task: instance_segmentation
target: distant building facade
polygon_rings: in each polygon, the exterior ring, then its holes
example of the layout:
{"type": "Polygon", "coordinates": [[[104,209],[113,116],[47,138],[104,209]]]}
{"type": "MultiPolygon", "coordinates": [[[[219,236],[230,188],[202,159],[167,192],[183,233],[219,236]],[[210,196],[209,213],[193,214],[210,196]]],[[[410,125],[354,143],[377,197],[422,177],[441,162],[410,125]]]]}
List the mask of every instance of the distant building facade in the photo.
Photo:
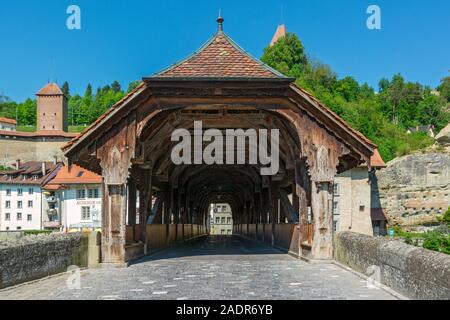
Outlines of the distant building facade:
{"type": "Polygon", "coordinates": [[[36,95],[37,105],[37,111],[36,115],[37,123],[37,132],[46,131],[52,131],[55,133],[68,132],[67,117],[68,108],[67,103],[67,98],[56,83],[48,83],[45,87],[38,91],[36,95]]]}
{"type": "Polygon", "coordinates": [[[11,131],[15,132],[16,130],[17,125],[17,121],[13,119],[6,118],[0,117],[0,131],[11,131]]]}
{"type": "Polygon", "coordinates": [[[383,213],[378,196],[378,191],[376,183],[376,170],[384,168],[385,164],[377,149],[371,160],[372,171],[370,173],[366,165],[357,167],[342,173],[336,176],[334,181],[333,204],[333,227],[334,231],[350,231],[370,235],[381,235],[385,233],[386,225],[386,218],[383,213]]]}
{"type": "Polygon", "coordinates": [[[70,168],[66,166],[60,168],[54,178],[48,181],[44,187],[44,191],[45,199],[43,207],[43,226],[47,229],[59,229],[68,232],[86,230],[94,230],[101,227],[102,189],[101,190],[102,177],[90,171],[73,164],[70,168]]]}
{"type": "Polygon", "coordinates": [[[223,203],[219,203],[215,204],[212,204],[210,208],[210,235],[232,235],[233,225],[232,213],[231,208],[229,204],[223,203]]]}
{"type": "Polygon", "coordinates": [[[31,162],[21,163],[18,160],[14,169],[8,171],[0,172],[0,231],[33,230],[41,230],[42,226],[41,215],[42,211],[43,195],[42,185],[47,181],[61,164],[54,162],[31,162]]]}

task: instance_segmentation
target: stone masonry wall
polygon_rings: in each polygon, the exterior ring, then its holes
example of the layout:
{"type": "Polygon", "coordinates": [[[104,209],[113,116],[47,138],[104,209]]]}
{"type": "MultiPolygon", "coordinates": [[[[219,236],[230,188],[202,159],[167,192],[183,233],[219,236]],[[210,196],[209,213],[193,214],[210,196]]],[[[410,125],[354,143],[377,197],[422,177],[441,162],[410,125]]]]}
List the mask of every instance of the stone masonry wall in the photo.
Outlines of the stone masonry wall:
{"type": "Polygon", "coordinates": [[[335,260],[355,270],[368,276],[373,275],[373,266],[380,269],[380,282],[385,285],[406,296],[413,299],[450,299],[450,256],[405,244],[401,242],[384,238],[368,236],[351,232],[342,232],[335,235],[335,260]]]}
{"type": "Polygon", "coordinates": [[[387,168],[377,171],[378,187],[381,205],[387,212],[390,224],[396,224],[404,226],[416,226],[425,225],[436,222],[438,216],[443,215],[450,205],[450,154],[446,153],[426,153],[424,154],[415,154],[397,158],[387,164],[387,168]]]}
{"type": "Polygon", "coordinates": [[[63,141],[52,141],[46,142],[17,140],[9,139],[0,139],[0,165],[10,166],[17,160],[21,160],[21,162],[34,161],[53,161],[55,155],[60,160],[65,160],[61,147],[67,142],[63,141]]]}
{"type": "Polygon", "coordinates": [[[13,240],[5,240],[0,242],[0,289],[67,271],[68,266],[75,265],[81,268],[87,266],[88,252],[88,238],[79,233],[66,235],[60,234],[29,236],[13,240]]]}

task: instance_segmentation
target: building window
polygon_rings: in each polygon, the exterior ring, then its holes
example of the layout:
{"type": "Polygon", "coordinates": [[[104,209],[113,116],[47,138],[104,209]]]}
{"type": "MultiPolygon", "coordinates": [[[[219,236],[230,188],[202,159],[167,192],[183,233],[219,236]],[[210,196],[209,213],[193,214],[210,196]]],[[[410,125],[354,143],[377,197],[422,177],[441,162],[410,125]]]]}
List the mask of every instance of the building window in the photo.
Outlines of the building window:
{"type": "Polygon", "coordinates": [[[97,189],[89,189],[88,192],[88,198],[98,198],[99,196],[99,190],[97,189]]]}
{"type": "Polygon", "coordinates": [[[5,213],[5,221],[10,221],[11,217],[10,218],[10,213],[5,213]]]}
{"type": "Polygon", "coordinates": [[[334,183],[333,188],[333,192],[334,196],[339,196],[339,185],[338,183],[334,183]]]}
{"type": "Polygon", "coordinates": [[[359,210],[360,212],[364,212],[365,211],[365,207],[366,206],[363,205],[359,206],[359,210]]]}
{"type": "Polygon", "coordinates": [[[6,189],[6,196],[11,196],[11,189],[6,189]]]}
{"type": "Polygon", "coordinates": [[[5,207],[6,209],[10,209],[11,207],[11,202],[10,201],[6,201],[5,203],[5,207]]]}
{"type": "Polygon", "coordinates": [[[226,212],[226,206],[222,206],[222,212],[226,212]]]}
{"type": "Polygon", "coordinates": [[[18,212],[17,215],[17,221],[21,221],[22,219],[22,213],[18,212]]]}
{"type": "Polygon", "coordinates": [[[19,226],[15,229],[18,230],[22,230],[22,227],[19,226]]]}
{"type": "Polygon", "coordinates": [[[225,232],[227,232],[223,229],[221,229],[221,235],[225,235],[225,232]]]}
{"type": "Polygon", "coordinates": [[[33,201],[28,201],[28,208],[32,208],[33,206],[33,201]]]}
{"type": "Polygon", "coordinates": [[[220,218],[218,217],[216,217],[216,224],[219,224],[220,222],[220,218]]]}
{"type": "Polygon", "coordinates": [[[22,188],[18,188],[17,190],[17,194],[18,196],[22,196],[23,194],[23,189],[22,188]]]}
{"type": "Polygon", "coordinates": [[[227,224],[231,224],[231,217],[227,217],[227,224]]]}
{"type": "MultiPolygon", "coordinates": [[[[29,188],[28,193],[29,191],[29,195],[33,195],[34,193],[34,189],[33,188],[29,188]]],[[[36,176],[34,176],[33,177],[36,181],[36,176]]]]}
{"type": "Polygon", "coordinates": [[[27,216],[27,221],[32,221],[32,216],[33,215],[29,214],[27,216]]]}
{"type": "Polygon", "coordinates": [[[221,223],[224,224],[225,224],[225,217],[222,217],[221,219],[221,223]]]}
{"type": "Polygon", "coordinates": [[[8,227],[6,227],[6,231],[9,231],[11,229],[8,227]]]}
{"type": "Polygon", "coordinates": [[[81,210],[81,220],[90,220],[90,207],[82,207],[81,210]]]}
{"type": "Polygon", "coordinates": [[[77,199],[84,199],[86,198],[86,194],[85,189],[79,189],[75,192],[77,192],[77,199]]]}
{"type": "Polygon", "coordinates": [[[22,209],[23,207],[23,202],[21,201],[17,201],[17,207],[18,209],[22,209]]]}
{"type": "Polygon", "coordinates": [[[231,230],[227,230],[227,234],[230,235],[231,235],[231,230]]]}

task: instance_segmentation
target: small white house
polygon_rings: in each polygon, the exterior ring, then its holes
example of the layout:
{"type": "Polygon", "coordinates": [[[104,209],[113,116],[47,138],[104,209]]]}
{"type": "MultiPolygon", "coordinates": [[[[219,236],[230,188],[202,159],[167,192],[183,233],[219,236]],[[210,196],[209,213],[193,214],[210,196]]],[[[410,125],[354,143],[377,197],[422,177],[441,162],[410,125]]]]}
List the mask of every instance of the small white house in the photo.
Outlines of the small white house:
{"type": "Polygon", "coordinates": [[[42,206],[42,199],[43,195],[41,186],[52,173],[60,165],[50,162],[27,162],[22,164],[17,160],[16,168],[8,171],[4,171],[0,173],[0,231],[33,230],[42,230],[41,218],[42,206]]]}
{"type": "Polygon", "coordinates": [[[6,118],[0,117],[0,131],[16,131],[17,123],[17,121],[13,119],[6,118]]]}
{"type": "Polygon", "coordinates": [[[102,194],[101,189],[102,177],[90,171],[75,165],[70,166],[72,167],[65,166],[60,169],[54,178],[47,183],[44,187],[44,193],[45,195],[43,221],[44,228],[51,229],[59,229],[67,232],[85,230],[93,230],[101,228],[101,216],[102,194]]]}

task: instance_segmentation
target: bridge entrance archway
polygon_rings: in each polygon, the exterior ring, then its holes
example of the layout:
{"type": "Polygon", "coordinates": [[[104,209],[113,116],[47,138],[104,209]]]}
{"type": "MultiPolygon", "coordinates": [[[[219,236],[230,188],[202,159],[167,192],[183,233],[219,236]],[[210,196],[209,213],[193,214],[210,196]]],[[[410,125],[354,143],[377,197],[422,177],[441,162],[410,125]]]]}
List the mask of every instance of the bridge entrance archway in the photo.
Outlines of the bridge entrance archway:
{"type": "MultiPolygon", "coordinates": [[[[332,183],[335,175],[365,162],[369,165],[375,146],[304,90],[295,85],[293,81],[250,56],[223,32],[219,20],[219,31],[201,48],[185,60],[151,77],[146,77],[138,87],[115,105],[82,134],[67,144],[64,149],[70,163],[75,163],[103,175],[102,256],[104,263],[122,263],[140,254],[147,253],[157,247],[205,234],[209,203],[225,200],[232,208],[235,234],[240,234],[284,247],[294,253],[318,259],[332,259],[332,183]],[[176,164],[171,156],[177,141],[172,141],[172,135],[177,129],[189,133],[195,146],[197,123],[201,123],[201,135],[212,129],[225,134],[227,130],[253,130],[257,132],[279,130],[279,166],[275,174],[263,175],[264,165],[251,163],[252,152],[246,152],[243,163],[227,164],[186,163],[176,164]]],[[[244,145],[251,150],[248,136],[244,145]]],[[[200,147],[205,148],[208,144],[200,140],[200,147]]]]}

